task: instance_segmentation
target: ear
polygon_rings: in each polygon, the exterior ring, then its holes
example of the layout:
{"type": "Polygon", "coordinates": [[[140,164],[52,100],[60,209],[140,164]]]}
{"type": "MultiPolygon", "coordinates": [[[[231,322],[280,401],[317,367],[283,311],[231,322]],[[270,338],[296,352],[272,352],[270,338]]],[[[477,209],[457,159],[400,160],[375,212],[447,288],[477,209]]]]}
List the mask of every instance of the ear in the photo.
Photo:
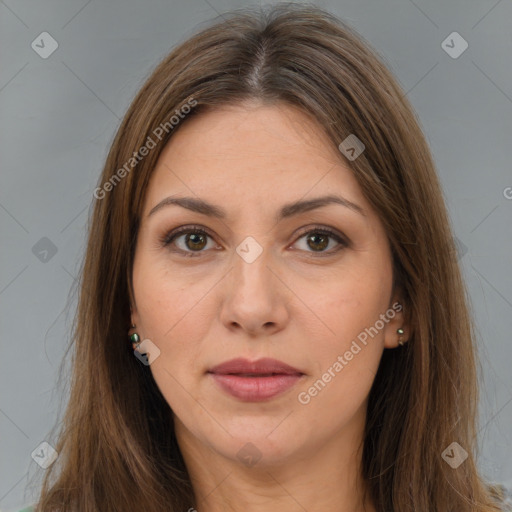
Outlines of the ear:
{"type": "Polygon", "coordinates": [[[129,327],[130,331],[133,331],[132,325],[139,327],[140,324],[139,321],[140,320],[135,299],[133,292],[133,285],[130,280],[128,287],[128,296],[130,308],[130,325],[129,327]]]}
{"type": "Polygon", "coordinates": [[[137,307],[132,304],[130,304],[130,317],[131,323],[129,327],[131,332],[132,331],[136,331],[136,330],[140,325],[140,321],[138,312],[136,308],[137,307]],[[135,325],[136,327],[135,329],[131,326],[135,325]]]}
{"type": "Polygon", "coordinates": [[[384,344],[385,348],[399,348],[400,346],[398,342],[400,338],[403,340],[404,344],[411,338],[411,330],[410,325],[407,324],[405,320],[403,300],[401,298],[399,294],[394,294],[390,303],[386,316],[389,320],[386,324],[384,330],[384,344]],[[403,329],[403,334],[397,333],[398,329],[403,329]]]}

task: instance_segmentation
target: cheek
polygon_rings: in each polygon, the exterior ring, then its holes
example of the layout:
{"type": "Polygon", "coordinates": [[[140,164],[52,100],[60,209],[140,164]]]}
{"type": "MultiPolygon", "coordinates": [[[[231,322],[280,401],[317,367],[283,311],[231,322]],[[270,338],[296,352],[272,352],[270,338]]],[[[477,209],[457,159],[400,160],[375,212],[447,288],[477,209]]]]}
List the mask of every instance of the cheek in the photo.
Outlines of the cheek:
{"type": "Polygon", "coordinates": [[[133,283],[138,312],[146,336],[152,336],[163,341],[167,338],[173,336],[175,331],[183,327],[183,321],[190,313],[194,314],[208,288],[208,283],[196,280],[193,272],[172,272],[169,263],[160,255],[156,258],[149,250],[138,255],[134,263],[133,276],[133,283]]]}
{"type": "Polygon", "coordinates": [[[377,289],[368,282],[355,288],[347,283],[347,288],[338,286],[329,293],[332,300],[318,303],[321,319],[329,326],[328,336],[315,336],[313,351],[310,344],[307,348],[311,355],[311,375],[297,393],[297,402],[305,408],[304,412],[318,428],[333,428],[346,423],[364,404],[376,375],[384,348],[384,331],[380,329],[374,330],[375,324],[388,308],[389,294],[390,288],[386,286],[377,289]]]}
{"type": "Polygon", "coordinates": [[[206,299],[201,300],[203,295],[180,285],[173,284],[172,279],[162,279],[156,281],[154,286],[148,286],[140,293],[141,303],[140,312],[144,322],[144,335],[150,339],[158,346],[160,353],[150,367],[155,382],[173,411],[180,416],[186,416],[188,411],[194,408],[200,400],[199,391],[195,385],[203,373],[204,347],[203,340],[207,340],[210,329],[209,310],[211,306],[206,299]]]}
{"type": "Polygon", "coordinates": [[[307,316],[318,325],[321,319],[323,345],[326,352],[331,347],[336,350],[341,349],[366,329],[373,325],[388,308],[392,289],[392,279],[391,266],[385,259],[373,265],[367,264],[347,264],[333,273],[324,276],[320,282],[303,281],[303,287],[297,290],[297,294],[308,299],[304,301],[310,308],[311,312],[307,316]]]}
{"type": "MultiPolygon", "coordinates": [[[[211,307],[204,295],[208,287],[196,282],[190,277],[172,274],[157,262],[153,261],[145,254],[134,262],[133,281],[134,289],[140,323],[141,335],[155,343],[160,351],[160,355],[150,367],[159,385],[161,380],[173,375],[181,382],[188,379],[192,368],[199,368],[198,364],[201,347],[200,340],[207,339],[209,328],[208,311],[211,307]]],[[[176,383],[171,380],[165,384],[174,388],[176,383]]]]}
{"type": "Polygon", "coordinates": [[[335,276],[325,280],[322,293],[310,294],[312,309],[316,315],[309,314],[311,324],[302,323],[303,330],[310,332],[310,343],[314,343],[314,352],[309,345],[306,349],[311,352],[311,366],[314,375],[308,381],[309,386],[320,379],[315,389],[311,389],[311,396],[324,395],[318,402],[335,405],[339,401],[362,400],[370,388],[378,368],[384,347],[384,325],[380,317],[388,311],[392,287],[391,263],[384,258],[372,264],[356,265],[347,266],[335,276]],[[315,337],[314,325],[322,327],[315,337]]]}

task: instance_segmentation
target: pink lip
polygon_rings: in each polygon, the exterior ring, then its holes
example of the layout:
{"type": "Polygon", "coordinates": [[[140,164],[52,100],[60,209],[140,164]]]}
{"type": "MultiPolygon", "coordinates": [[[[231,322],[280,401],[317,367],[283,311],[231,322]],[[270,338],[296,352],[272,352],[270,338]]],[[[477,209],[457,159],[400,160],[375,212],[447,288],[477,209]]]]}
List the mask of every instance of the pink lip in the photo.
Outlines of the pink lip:
{"type": "Polygon", "coordinates": [[[219,386],[226,392],[239,399],[246,401],[263,401],[282,393],[294,386],[304,374],[298,370],[278,360],[265,358],[252,362],[242,358],[237,358],[213,367],[208,372],[219,386]]]}

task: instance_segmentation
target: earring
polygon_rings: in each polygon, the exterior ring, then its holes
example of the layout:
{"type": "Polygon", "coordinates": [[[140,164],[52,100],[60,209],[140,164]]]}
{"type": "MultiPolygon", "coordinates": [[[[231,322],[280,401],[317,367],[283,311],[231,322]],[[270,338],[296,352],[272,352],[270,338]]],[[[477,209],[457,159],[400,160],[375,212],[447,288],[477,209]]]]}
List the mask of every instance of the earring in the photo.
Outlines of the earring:
{"type": "MultiPolygon", "coordinates": [[[[140,343],[140,339],[139,335],[135,332],[133,333],[128,335],[132,343],[134,350],[138,348],[138,346],[140,343]]],[[[131,326],[132,329],[136,327],[133,323],[131,326]]]]}
{"type": "Polygon", "coordinates": [[[398,343],[401,346],[403,346],[405,342],[403,339],[404,331],[404,329],[403,328],[399,328],[398,327],[397,332],[399,336],[398,343]]]}

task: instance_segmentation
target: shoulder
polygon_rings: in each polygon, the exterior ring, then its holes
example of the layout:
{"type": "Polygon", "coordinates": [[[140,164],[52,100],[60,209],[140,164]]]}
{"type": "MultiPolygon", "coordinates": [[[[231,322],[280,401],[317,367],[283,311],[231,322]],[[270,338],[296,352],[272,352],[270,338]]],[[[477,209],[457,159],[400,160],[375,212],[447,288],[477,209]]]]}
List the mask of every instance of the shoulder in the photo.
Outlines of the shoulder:
{"type": "Polygon", "coordinates": [[[493,483],[488,485],[489,490],[491,494],[498,502],[498,503],[504,512],[512,512],[512,488],[500,483],[493,483]]]}

